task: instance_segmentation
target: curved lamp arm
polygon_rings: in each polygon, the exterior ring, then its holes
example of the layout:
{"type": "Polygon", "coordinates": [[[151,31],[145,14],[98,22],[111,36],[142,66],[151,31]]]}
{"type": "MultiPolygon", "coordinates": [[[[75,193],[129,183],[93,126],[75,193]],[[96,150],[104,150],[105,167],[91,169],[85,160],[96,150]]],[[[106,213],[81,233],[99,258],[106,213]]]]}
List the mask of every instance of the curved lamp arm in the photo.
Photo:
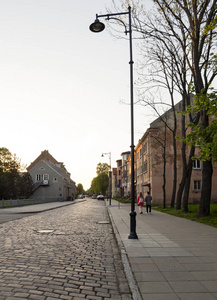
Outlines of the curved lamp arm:
{"type": "Polygon", "coordinates": [[[115,20],[120,22],[124,25],[125,29],[125,31],[124,31],[126,35],[128,35],[126,34],[130,31],[127,30],[127,27],[125,23],[120,19],[113,17],[108,16],[105,20],[115,20]]]}

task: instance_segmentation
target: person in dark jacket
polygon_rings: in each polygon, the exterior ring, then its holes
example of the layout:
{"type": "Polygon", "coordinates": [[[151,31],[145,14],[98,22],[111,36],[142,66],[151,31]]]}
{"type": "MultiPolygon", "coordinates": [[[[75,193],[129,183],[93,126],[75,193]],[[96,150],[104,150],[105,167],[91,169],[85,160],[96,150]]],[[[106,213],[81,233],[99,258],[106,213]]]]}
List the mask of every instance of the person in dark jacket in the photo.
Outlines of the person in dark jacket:
{"type": "Polygon", "coordinates": [[[151,214],[151,208],[152,196],[151,196],[149,191],[148,190],[147,195],[145,198],[146,206],[146,213],[149,214],[147,213],[151,214]]]}

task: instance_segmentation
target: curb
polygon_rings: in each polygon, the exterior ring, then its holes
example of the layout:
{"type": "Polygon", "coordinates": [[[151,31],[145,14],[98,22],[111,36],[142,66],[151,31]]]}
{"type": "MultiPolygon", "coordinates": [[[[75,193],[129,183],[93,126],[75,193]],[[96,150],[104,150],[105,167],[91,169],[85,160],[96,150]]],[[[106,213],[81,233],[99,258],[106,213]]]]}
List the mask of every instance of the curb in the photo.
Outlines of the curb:
{"type": "MultiPolygon", "coordinates": [[[[66,203],[65,203],[62,205],[50,207],[38,209],[39,210],[30,210],[18,211],[9,211],[6,209],[21,208],[21,209],[28,206],[31,208],[33,208],[35,206],[34,204],[25,206],[18,207],[14,207],[6,208],[0,210],[0,214],[33,214],[40,213],[51,210],[59,208],[66,206],[77,204],[88,200],[85,199],[80,200],[66,203]]],[[[43,204],[41,203],[39,204],[35,204],[38,205],[43,204]]]]}
{"type": "Polygon", "coordinates": [[[132,272],[128,258],[127,253],[124,246],[120,236],[117,228],[114,222],[112,215],[109,210],[108,206],[106,206],[110,219],[112,224],[113,230],[117,240],[119,249],[121,254],[121,257],[125,272],[126,277],[132,294],[133,300],[141,300],[144,298],[142,298],[135,279],[132,272]]]}

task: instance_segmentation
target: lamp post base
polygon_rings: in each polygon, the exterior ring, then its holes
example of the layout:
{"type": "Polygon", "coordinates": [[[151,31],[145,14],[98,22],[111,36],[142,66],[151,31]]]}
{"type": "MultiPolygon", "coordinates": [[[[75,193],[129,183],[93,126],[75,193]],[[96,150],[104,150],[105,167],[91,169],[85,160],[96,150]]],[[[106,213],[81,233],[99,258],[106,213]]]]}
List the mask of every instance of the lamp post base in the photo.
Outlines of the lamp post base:
{"type": "Polygon", "coordinates": [[[136,233],[130,233],[130,236],[129,234],[128,239],[138,239],[138,237],[136,233]]]}
{"type": "Polygon", "coordinates": [[[130,236],[129,234],[128,239],[138,239],[138,237],[136,231],[136,213],[135,211],[131,211],[130,214],[130,236]]]}

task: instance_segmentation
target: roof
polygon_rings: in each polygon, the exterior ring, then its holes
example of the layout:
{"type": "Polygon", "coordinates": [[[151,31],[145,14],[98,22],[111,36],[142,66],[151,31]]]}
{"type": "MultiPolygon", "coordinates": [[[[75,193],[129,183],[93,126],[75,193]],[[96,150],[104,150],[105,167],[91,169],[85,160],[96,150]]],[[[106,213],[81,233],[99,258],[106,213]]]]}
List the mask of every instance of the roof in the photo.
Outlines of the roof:
{"type": "Polygon", "coordinates": [[[130,154],[132,152],[130,151],[125,151],[127,152],[122,152],[121,155],[122,156],[126,154],[130,154]]]}
{"type": "Polygon", "coordinates": [[[64,164],[62,162],[58,162],[48,151],[49,150],[46,150],[42,151],[40,155],[27,167],[27,171],[28,171],[32,168],[40,161],[50,162],[54,164],[60,164],[62,168],[66,170],[64,164]]]}
{"type": "Polygon", "coordinates": [[[46,162],[44,161],[45,164],[59,175],[63,178],[67,179],[67,171],[64,169],[55,164],[52,164],[54,163],[48,161],[46,162]]]}

